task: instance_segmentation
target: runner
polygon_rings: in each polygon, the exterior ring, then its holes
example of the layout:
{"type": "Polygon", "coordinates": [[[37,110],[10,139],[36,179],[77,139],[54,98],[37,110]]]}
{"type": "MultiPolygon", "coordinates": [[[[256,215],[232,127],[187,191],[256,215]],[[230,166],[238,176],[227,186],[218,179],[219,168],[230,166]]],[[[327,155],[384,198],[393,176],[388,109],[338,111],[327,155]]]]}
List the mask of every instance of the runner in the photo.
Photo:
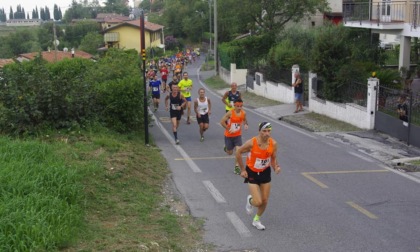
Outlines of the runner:
{"type": "Polygon", "coordinates": [[[183,74],[183,79],[179,81],[178,86],[180,89],[182,95],[184,96],[187,101],[187,124],[190,124],[191,105],[191,91],[193,87],[193,82],[192,80],[188,78],[188,74],[189,73],[185,72],[183,74]]]}
{"type": "MultiPolygon", "coordinates": [[[[234,109],[227,112],[222,118],[220,122],[221,126],[225,129],[224,137],[225,141],[225,145],[224,150],[228,155],[232,155],[234,150],[235,146],[238,147],[242,145],[242,125],[244,122],[244,129],[246,130],[248,129],[248,125],[246,117],[246,112],[242,109],[243,103],[242,99],[237,99],[234,103],[234,109]]],[[[235,165],[234,173],[240,175],[240,168],[238,163],[236,160],[235,165]]]]}
{"type": "Polygon", "coordinates": [[[242,99],[241,94],[238,90],[237,92],[237,83],[233,82],[231,84],[231,90],[225,92],[225,93],[222,98],[222,102],[225,104],[225,108],[226,112],[233,109],[234,108],[233,103],[238,99],[242,99]]]}
{"type": "Polygon", "coordinates": [[[162,82],[163,91],[166,92],[167,90],[167,79],[169,72],[166,66],[166,64],[164,61],[160,69],[160,71],[162,82]]]}
{"type": "Polygon", "coordinates": [[[258,135],[247,141],[240,147],[236,151],[236,158],[239,164],[241,171],[241,176],[246,180],[243,182],[247,183],[250,193],[247,197],[246,202],[246,211],[250,216],[253,211],[253,207],[257,207],[257,212],[253,219],[252,225],[259,230],[264,230],[265,226],[261,223],[260,218],[263,214],[267,206],[271,188],[271,166],[276,174],[280,173],[281,169],[277,161],[276,155],[277,149],[277,142],[271,138],[271,133],[272,127],[270,123],[266,122],[259,123],[259,131],[258,135]],[[246,160],[246,168],[244,165],[242,158],[242,153],[248,153],[246,160]]]}
{"type": "Polygon", "coordinates": [[[177,135],[177,131],[182,114],[181,115],[183,107],[185,108],[186,102],[186,101],[182,94],[180,94],[178,85],[173,85],[172,90],[172,92],[167,95],[165,99],[165,105],[167,112],[169,109],[172,126],[173,134],[175,139],[175,143],[179,145],[180,142],[177,135]]]}
{"type": "Polygon", "coordinates": [[[194,102],[194,110],[196,114],[198,125],[199,123],[200,141],[203,142],[204,140],[204,132],[208,129],[209,125],[209,117],[211,113],[211,102],[209,98],[205,96],[205,90],[204,88],[200,88],[198,92],[199,96],[194,102]]]}
{"type": "Polygon", "coordinates": [[[175,74],[173,77],[173,80],[168,84],[169,92],[172,92],[172,88],[175,84],[177,86],[179,82],[177,77],[175,74]]]}
{"type": "Polygon", "coordinates": [[[162,81],[158,80],[157,75],[154,75],[153,79],[149,81],[149,93],[151,88],[152,92],[152,100],[154,107],[154,111],[156,112],[159,106],[160,100],[161,86],[161,82],[162,81]]]}

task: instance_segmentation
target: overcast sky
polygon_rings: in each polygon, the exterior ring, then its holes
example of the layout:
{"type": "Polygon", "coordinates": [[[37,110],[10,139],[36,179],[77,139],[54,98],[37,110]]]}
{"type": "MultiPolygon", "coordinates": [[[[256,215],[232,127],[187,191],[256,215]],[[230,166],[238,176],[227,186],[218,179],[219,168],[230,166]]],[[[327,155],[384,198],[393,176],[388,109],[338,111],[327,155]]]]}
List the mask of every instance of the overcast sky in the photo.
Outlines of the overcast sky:
{"type": "MultiPolygon", "coordinates": [[[[40,7],[45,8],[46,5],[49,9],[51,14],[53,13],[54,8],[54,4],[58,4],[57,5],[61,10],[63,15],[72,2],[72,0],[38,0],[40,1],[32,0],[0,0],[0,9],[4,9],[5,13],[6,11],[7,18],[9,17],[10,7],[12,7],[13,12],[16,12],[18,4],[19,6],[19,3],[28,15],[29,12],[29,16],[32,17],[32,10],[38,7],[38,11],[40,11],[40,7]]],[[[133,1],[131,0],[129,2],[129,6],[133,6],[133,1]]],[[[107,0],[98,0],[101,4],[107,0]]],[[[78,0],[76,0],[76,2],[81,2],[78,0]]]]}
{"type": "Polygon", "coordinates": [[[18,5],[22,5],[21,6],[30,17],[32,17],[32,10],[38,7],[39,12],[41,7],[42,8],[48,7],[50,11],[50,13],[52,13],[54,9],[54,4],[58,4],[57,5],[61,10],[64,16],[64,11],[68,8],[72,1],[73,0],[42,0],[38,1],[32,0],[1,0],[0,3],[0,8],[4,9],[5,13],[6,11],[7,18],[9,17],[10,7],[12,7],[13,12],[16,12],[17,8],[18,5]]]}

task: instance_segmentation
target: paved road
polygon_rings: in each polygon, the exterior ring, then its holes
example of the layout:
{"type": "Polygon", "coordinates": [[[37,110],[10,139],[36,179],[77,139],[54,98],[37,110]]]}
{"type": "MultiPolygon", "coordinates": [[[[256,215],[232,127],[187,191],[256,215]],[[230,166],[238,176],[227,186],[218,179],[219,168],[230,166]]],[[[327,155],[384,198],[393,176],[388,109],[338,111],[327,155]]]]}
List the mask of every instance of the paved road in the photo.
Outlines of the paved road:
{"type": "MultiPolygon", "coordinates": [[[[243,250],[266,251],[420,251],[420,242],[418,235],[420,220],[420,180],[406,177],[396,172],[388,166],[351,146],[292,126],[253,109],[247,109],[250,129],[244,133],[244,140],[257,134],[257,126],[259,122],[268,120],[274,125],[272,135],[279,143],[279,161],[283,170],[279,176],[273,175],[272,191],[268,208],[262,219],[262,223],[266,225],[267,230],[259,231],[251,226],[251,217],[245,214],[245,200],[248,193],[247,187],[239,176],[233,174],[234,159],[223,152],[223,129],[217,124],[225,111],[219,95],[208,90],[207,94],[213,104],[213,113],[210,119],[210,128],[205,135],[206,139],[202,144],[199,140],[198,126],[194,120],[191,125],[187,125],[184,117],[178,133],[181,142],[179,146],[174,144],[169,118],[162,101],[161,108],[155,114],[156,121],[150,131],[156,143],[169,163],[175,185],[190,209],[192,215],[205,220],[205,241],[216,245],[217,251],[239,251],[243,250]]],[[[194,82],[193,97],[197,97],[197,89],[203,85],[198,79],[198,64],[187,69],[194,82]]]]}

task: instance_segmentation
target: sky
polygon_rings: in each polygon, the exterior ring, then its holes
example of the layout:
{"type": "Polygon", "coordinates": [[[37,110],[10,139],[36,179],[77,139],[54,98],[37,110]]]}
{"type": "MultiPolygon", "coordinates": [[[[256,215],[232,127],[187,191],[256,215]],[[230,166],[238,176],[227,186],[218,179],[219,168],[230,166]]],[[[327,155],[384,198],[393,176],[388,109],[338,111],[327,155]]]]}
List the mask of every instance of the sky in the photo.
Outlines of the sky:
{"type": "Polygon", "coordinates": [[[11,6],[14,13],[17,9],[17,5],[21,5],[21,7],[25,9],[27,15],[29,11],[29,16],[32,17],[32,10],[38,7],[38,11],[39,13],[41,7],[43,8],[48,7],[51,13],[54,9],[54,4],[58,4],[56,5],[61,9],[63,16],[65,11],[72,2],[72,0],[42,0],[38,1],[30,0],[1,0],[0,3],[0,8],[4,9],[6,13],[7,19],[9,16],[10,8],[11,6]]]}
{"type": "MultiPolygon", "coordinates": [[[[46,5],[49,9],[51,14],[53,12],[54,8],[54,4],[58,4],[57,5],[61,10],[63,15],[72,2],[72,0],[37,0],[39,1],[31,0],[0,0],[0,9],[4,9],[5,13],[6,11],[7,18],[9,17],[10,7],[12,7],[12,9],[15,13],[18,4],[22,5],[20,6],[25,9],[27,15],[29,11],[29,16],[32,17],[32,10],[38,7],[38,11],[40,11],[40,7],[45,8],[46,5]]],[[[129,1],[129,5],[132,6],[133,4],[133,0],[129,1]]],[[[100,4],[101,3],[107,0],[99,0],[100,4]]],[[[76,0],[77,3],[80,0],[76,0]]]]}

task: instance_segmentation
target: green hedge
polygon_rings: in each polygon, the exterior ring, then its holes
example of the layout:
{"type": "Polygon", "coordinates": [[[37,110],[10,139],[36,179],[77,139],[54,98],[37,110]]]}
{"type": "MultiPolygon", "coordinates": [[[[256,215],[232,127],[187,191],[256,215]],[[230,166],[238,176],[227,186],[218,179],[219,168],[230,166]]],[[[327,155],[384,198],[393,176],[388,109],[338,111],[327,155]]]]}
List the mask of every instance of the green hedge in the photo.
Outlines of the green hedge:
{"type": "Polygon", "coordinates": [[[108,51],[105,57],[96,62],[85,59],[68,59],[55,63],[48,63],[41,58],[31,61],[6,65],[3,70],[3,74],[0,80],[0,132],[17,134],[34,133],[44,128],[53,128],[57,129],[64,128],[84,127],[89,123],[98,121],[104,123],[109,127],[122,132],[140,130],[143,125],[143,99],[144,87],[140,71],[140,59],[136,51],[132,50],[126,51],[116,49],[108,51]]]}

